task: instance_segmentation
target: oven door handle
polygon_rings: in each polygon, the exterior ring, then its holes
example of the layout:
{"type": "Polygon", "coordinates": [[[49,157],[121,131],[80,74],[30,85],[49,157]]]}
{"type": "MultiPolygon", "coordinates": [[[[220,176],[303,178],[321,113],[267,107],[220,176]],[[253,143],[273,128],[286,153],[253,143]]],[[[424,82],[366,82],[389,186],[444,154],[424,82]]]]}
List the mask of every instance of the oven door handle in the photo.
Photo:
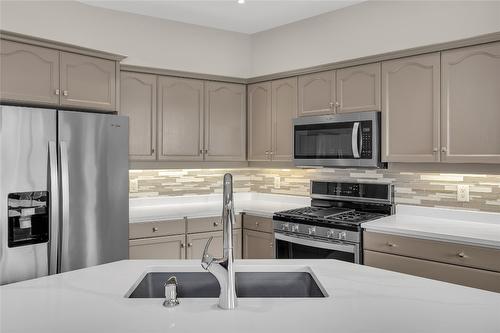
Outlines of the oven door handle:
{"type": "Polygon", "coordinates": [[[360,122],[355,122],[353,126],[352,135],[352,145],[353,157],[356,158],[360,158],[359,143],[359,130],[360,122]]]}
{"type": "Polygon", "coordinates": [[[352,253],[356,254],[356,246],[351,244],[338,243],[334,243],[319,241],[290,236],[280,233],[275,233],[275,239],[285,241],[292,243],[313,247],[325,249],[352,253]]]}

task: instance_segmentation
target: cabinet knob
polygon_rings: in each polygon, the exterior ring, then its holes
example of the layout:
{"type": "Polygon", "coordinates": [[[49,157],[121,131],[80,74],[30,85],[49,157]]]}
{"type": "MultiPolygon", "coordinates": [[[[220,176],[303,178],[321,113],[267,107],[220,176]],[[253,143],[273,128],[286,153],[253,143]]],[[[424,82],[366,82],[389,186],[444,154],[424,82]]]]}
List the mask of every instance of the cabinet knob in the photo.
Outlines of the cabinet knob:
{"type": "Polygon", "coordinates": [[[180,246],[181,248],[185,248],[185,244],[183,243],[181,243],[180,246]]]}
{"type": "Polygon", "coordinates": [[[200,149],[199,152],[199,154],[203,154],[204,150],[200,149]]]}
{"type": "Polygon", "coordinates": [[[260,223],[259,222],[255,222],[255,225],[258,226],[259,226],[260,223]]]}
{"type": "Polygon", "coordinates": [[[467,258],[466,254],[462,251],[458,253],[457,256],[461,258],[467,258]]]}
{"type": "Polygon", "coordinates": [[[445,147],[441,147],[441,152],[445,153],[447,150],[447,148],[445,147]]]}
{"type": "Polygon", "coordinates": [[[270,151],[269,154],[272,155],[275,153],[272,151],[270,151]]]}
{"type": "Polygon", "coordinates": [[[335,103],[335,107],[337,108],[340,107],[340,104],[337,100],[335,103]]]}
{"type": "Polygon", "coordinates": [[[208,154],[208,149],[205,149],[204,152],[206,154],[208,154]]]}
{"type": "Polygon", "coordinates": [[[265,155],[269,155],[270,152],[269,151],[265,151],[265,155]]]}
{"type": "Polygon", "coordinates": [[[155,153],[155,149],[153,147],[151,150],[151,154],[154,154],[155,153]]]}
{"type": "Polygon", "coordinates": [[[331,102],[329,104],[330,109],[333,109],[334,108],[334,104],[335,103],[331,102]]]}
{"type": "Polygon", "coordinates": [[[66,90],[64,90],[63,93],[64,96],[68,96],[68,91],[66,90]]]}
{"type": "Polygon", "coordinates": [[[213,226],[216,227],[219,225],[219,222],[213,222],[213,226]]]}
{"type": "Polygon", "coordinates": [[[55,89],[55,95],[60,95],[60,89],[55,89]]]}
{"type": "Polygon", "coordinates": [[[438,152],[438,148],[436,147],[434,147],[433,150],[434,153],[438,152]]]}
{"type": "Polygon", "coordinates": [[[192,247],[194,245],[192,243],[188,243],[188,247],[192,247]]]}
{"type": "Polygon", "coordinates": [[[396,244],[395,243],[387,242],[386,245],[390,247],[396,247],[396,244]]]}
{"type": "Polygon", "coordinates": [[[159,230],[158,227],[153,227],[152,230],[153,232],[157,232],[159,230]]]}
{"type": "Polygon", "coordinates": [[[272,242],[269,244],[271,248],[273,247],[273,243],[272,242]]]}

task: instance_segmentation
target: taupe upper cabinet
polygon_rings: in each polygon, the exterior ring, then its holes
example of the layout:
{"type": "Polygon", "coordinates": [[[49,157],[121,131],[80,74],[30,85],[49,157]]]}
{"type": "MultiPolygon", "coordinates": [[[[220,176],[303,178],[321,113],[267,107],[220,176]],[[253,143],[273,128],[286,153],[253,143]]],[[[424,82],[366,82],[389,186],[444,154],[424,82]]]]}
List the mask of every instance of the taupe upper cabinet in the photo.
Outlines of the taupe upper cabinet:
{"type": "Polygon", "coordinates": [[[300,116],[321,115],[334,113],[336,98],[335,79],[336,71],[328,71],[299,76],[298,81],[298,115],[300,116]]]}
{"type": "Polygon", "coordinates": [[[442,80],[441,87],[442,97],[441,132],[441,148],[443,161],[459,163],[500,163],[500,43],[493,43],[442,52],[442,80]]]}
{"type": "Polygon", "coordinates": [[[115,110],[116,106],[116,62],[109,60],[65,52],[60,52],[60,79],[61,99],[60,104],[63,106],[89,108],[107,110],[115,110]]]}
{"type": "Polygon", "coordinates": [[[246,161],[246,89],[244,85],[218,82],[205,82],[205,159],[208,161],[246,161]]]}
{"type": "Polygon", "coordinates": [[[269,159],[269,153],[272,149],[271,126],[272,128],[271,95],[271,82],[265,82],[254,84],[248,86],[248,128],[249,132],[248,145],[248,160],[253,161],[265,161],[269,159]]]}
{"type": "Polygon", "coordinates": [[[156,110],[157,100],[156,96],[157,88],[157,79],[156,75],[128,72],[121,72],[121,95],[120,110],[119,114],[124,115],[129,117],[129,154],[130,160],[156,160],[156,110]]]}
{"type": "Polygon", "coordinates": [[[433,53],[424,55],[405,58],[389,61],[382,63],[382,160],[386,162],[433,162],[441,160],[438,150],[439,143],[440,91],[440,53],[433,53]]]}
{"type": "Polygon", "coordinates": [[[271,160],[282,161],[291,161],[293,156],[293,131],[292,120],[297,117],[297,77],[278,80],[272,82],[272,149],[270,152],[271,160]]]}
{"type": "Polygon", "coordinates": [[[159,150],[158,155],[158,159],[163,160],[182,160],[184,161],[203,160],[203,106],[204,96],[203,81],[197,80],[160,76],[158,79],[158,146],[159,150]]]}
{"type": "Polygon", "coordinates": [[[0,40],[0,66],[1,70],[0,95],[2,100],[17,102],[28,102],[52,105],[59,105],[59,51],[5,40],[0,40]]]}
{"type": "Polygon", "coordinates": [[[366,111],[381,111],[381,92],[380,83],[381,67],[380,63],[370,64],[352,67],[337,70],[336,77],[336,113],[342,113],[366,111]]]}

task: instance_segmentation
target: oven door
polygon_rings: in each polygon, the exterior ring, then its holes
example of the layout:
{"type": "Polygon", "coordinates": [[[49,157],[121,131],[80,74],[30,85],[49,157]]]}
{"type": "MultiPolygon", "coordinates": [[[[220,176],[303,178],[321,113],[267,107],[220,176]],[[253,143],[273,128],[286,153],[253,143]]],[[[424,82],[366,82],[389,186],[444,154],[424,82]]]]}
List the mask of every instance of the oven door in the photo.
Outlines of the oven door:
{"type": "Polygon", "coordinates": [[[294,163],[298,166],[353,166],[376,167],[380,166],[379,141],[379,112],[362,112],[348,114],[306,117],[294,119],[294,163]]]}
{"type": "Polygon", "coordinates": [[[277,259],[335,259],[355,263],[360,263],[360,250],[358,244],[343,242],[338,242],[324,241],[316,239],[300,237],[293,235],[284,234],[279,232],[275,232],[275,254],[277,259]]]}

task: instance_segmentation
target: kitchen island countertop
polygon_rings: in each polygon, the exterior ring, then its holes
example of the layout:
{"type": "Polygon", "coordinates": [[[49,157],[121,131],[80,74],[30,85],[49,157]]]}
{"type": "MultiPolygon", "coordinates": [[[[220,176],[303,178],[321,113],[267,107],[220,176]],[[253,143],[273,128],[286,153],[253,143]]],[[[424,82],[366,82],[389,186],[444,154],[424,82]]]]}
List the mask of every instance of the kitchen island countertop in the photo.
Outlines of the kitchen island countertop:
{"type": "Polygon", "coordinates": [[[230,311],[217,309],[215,298],[195,299],[181,299],[180,305],[174,308],[162,307],[162,299],[129,299],[124,297],[145,271],[202,271],[199,261],[140,261],[126,260],[0,287],[0,329],[1,333],[30,332],[44,333],[115,332],[215,332],[219,333],[270,332],[385,332],[408,332],[498,333],[500,329],[500,317],[497,312],[500,305],[500,294],[333,260],[254,260],[236,261],[236,270],[270,271],[277,270],[286,271],[311,270],[329,296],[325,298],[299,299],[240,299],[237,309],[230,311]]]}

